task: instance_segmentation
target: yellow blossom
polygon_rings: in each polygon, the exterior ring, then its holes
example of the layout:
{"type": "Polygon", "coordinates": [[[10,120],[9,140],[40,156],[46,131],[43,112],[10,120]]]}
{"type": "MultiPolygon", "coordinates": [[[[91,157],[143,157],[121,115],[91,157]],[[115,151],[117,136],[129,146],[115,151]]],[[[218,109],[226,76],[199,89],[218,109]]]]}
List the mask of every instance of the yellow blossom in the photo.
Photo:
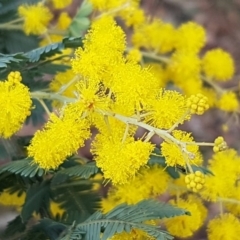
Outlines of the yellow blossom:
{"type": "Polygon", "coordinates": [[[175,30],[172,24],[164,23],[158,19],[154,19],[151,23],[146,22],[146,23],[140,25],[135,28],[134,27],[134,32],[132,38],[132,42],[134,46],[138,48],[143,47],[156,52],[162,53],[166,53],[172,51],[174,47],[175,41],[175,30]]]}
{"type": "Polygon", "coordinates": [[[229,202],[227,201],[223,201],[223,203],[227,210],[236,216],[240,217],[240,188],[239,184],[236,186],[234,186],[234,190],[233,191],[229,202]],[[232,200],[234,201],[231,201],[232,200]]]}
{"type": "Polygon", "coordinates": [[[167,189],[170,178],[169,174],[160,166],[154,164],[154,166],[143,168],[136,174],[135,178],[131,180],[125,184],[121,185],[116,185],[109,191],[107,199],[103,199],[103,211],[105,212],[109,211],[114,207],[119,204],[124,203],[131,204],[135,204],[142,200],[152,198],[164,193],[167,189]]]}
{"type": "MultiPolygon", "coordinates": [[[[63,87],[71,81],[75,76],[75,75],[71,69],[68,70],[64,72],[60,72],[56,74],[50,84],[50,89],[55,92],[57,92],[61,91],[62,86],[63,87]]],[[[71,97],[71,98],[75,96],[74,92],[76,92],[76,88],[74,83],[73,83],[64,90],[61,94],[67,97],[71,97]]]]}
{"type": "Polygon", "coordinates": [[[173,132],[173,136],[178,140],[182,141],[183,142],[191,142],[194,144],[188,145],[187,144],[185,149],[181,146],[180,146],[173,142],[169,142],[165,141],[161,144],[161,151],[162,155],[166,158],[166,162],[167,166],[174,166],[179,165],[185,167],[186,167],[186,162],[188,162],[191,164],[200,165],[202,161],[202,157],[199,151],[199,146],[195,145],[193,137],[192,138],[191,133],[187,133],[183,131],[178,130],[174,130],[173,132]]]}
{"type": "Polygon", "coordinates": [[[129,136],[124,136],[124,132],[121,128],[119,129],[114,129],[109,126],[111,132],[102,133],[97,135],[93,145],[92,151],[98,167],[102,169],[105,179],[111,180],[114,185],[119,184],[124,184],[133,178],[141,166],[146,165],[148,161],[150,153],[153,151],[154,147],[155,146],[150,143],[139,140],[135,141],[133,137],[129,136]]]}
{"type": "Polygon", "coordinates": [[[25,202],[26,195],[25,192],[19,192],[11,193],[10,189],[5,189],[4,191],[0,193],[0,204],[6,206],[11,206],[16,207],[19,212],[21,209],[21,208],[25,202]]]}
{"type": "Polygon", "coordinates": [[[63,30],[67,30],[72,21],[70,16],[69,16],[67,12],[62,12],[59,17],[58,20],[57,25],[58,29],[63,30]]]}
{"type": "Polygon", "coordinates": [[[135,62],[124,62],[126,63],[119,64],[113,67],[112,71],[111,84],[110,88],[114,94],[116,103],[116,105],[121,105],[125,107],[125,111],[124,114],[128,114],[133,115],[137,109],[139,112],[147,102],[152,94],[154,89],[159,89],[159,83],[157,79],[152,75],[148,68],[143,68],[135,62]]]}
{"type": "Polygon", "coordinates": [[[127,26],[131,26],[135,27],[141,25],[145,20],[145,15],[143,10],[138,8],[130,8],[128,11],[124,10],[119,12],[119,14],[121,17],[125,22],[127,26]]]}
{"type": "Polygon", "coordinates": [[[54,201],[51,201],[50,204],[50,210],[54,217],[55,216],[62,216],[65,211],[60,205],[60,204],[54,201]]]}
{"type": "Polygon", "coordinates": [[[164,222],[166,226],[168,232],[174,236],[184,238],[192,236],[203,224],[207,214],[207,210],[206,209],[199,198],[192,196],[191,196],[186,200],[180,198],[176,201],[172,200],[168,202],[180,208],[188,210],[191,214],[190,216],[188,215],[178,216],[166,219],[164,222]]]}
{"type": "Polygon", "coordinates": [[[208,239],[211,240],[223,239],[226,240],[238,240],[240,235],[240,222],[238,218],[231,214],[226,213],[222,215],[221,215],[214,219],[209,222],[207,229],[208,235],[208,239]]]}
{"type": "MultiPolygon", "coordinates": [[[[110,14],[114,14],[114,11],[110,11],[108,10],[112,10],[120,8],[119,11],[122,7],[122,9],[125,9],[133,7],[139,4],[139,0],[90,0],[91,4],[92,4],[94,9],[101,11],[109,11],[110,14]]],[[[117,13],[116,11],[115,14],[117,13]]]]}
{"type": "Polygon", "coordinates": [[[53,16],[48,8],[43,5],[42,3],[39,3],[35,5],[21,5],[18,9],[19,16],[24,18],[24,31],[27,35],[32,34],[38,35],[43,33],[47,31],[47,27],[53,16]]]}
{"type": "MultiPolygon", "coordinates": [[[[181,89],[182,92],[187,96],[189,96],[201,92],[202,87],[203,83],[201,79],[200,80],[200,76],[196,75],[196,76],[189,77],[189,78],[184,80],[179,77],[177,77],[176,82],[176,86],[181,89]]],[[[171,73],[168,75],[171,76],[171,73]]]]}
{"type": "Polygon", "coordinates": [[[116,24],[112,17],[107,16],[97,20],[93,23],[91,28],[88,32],[85,37],[84,44],[84,48],[78,48],[75,52],[75,57],[72,61],[72,67],[74,72],[83,76],[88,77],[92,79],[96,79],[108,81],[108,79],[111,79],[109,72],[111,71],[112,67],[122,61],[122,55],[125,49],[125,35],[122,29],[118,26],[116,24]]]}
{"type": "Polygon", "coordinates": [[[159,128],[164,129],[168,129],[172,127],[175,123],[183,123],[183,121],[187,119],[187,114],[186,116],[187,111],[186,100],[184,96],[180,93],[176,91],[175,91],[160,89],[157,93],[155,99],[148,99],[151,100],[147,103],[151,106],[148,107],[149,111],[149,115],[147,115],[146,120],[148,122],[152,125],[159,128]]]}
{"type": "Polygon", "coordinates": [[[207,77],[212,78],[219,81],[226,81],[230,79],[233,75],[235,71],[234,62],[232,56],[227,52],[219,48],[218,49],[214,49],[207,52],[204,56],[202,60],[202,66],[203,70],[207,77]]]}
{"type": "Polygon", "coordinates": [[[62,9],[66,7],[72,3],[72,0],[51,0],[53,5],[55,9],[62,9]]]}
{"type": "Polygon", "coordinates": [[[184,51],[192,53],[198,53],[204,45],[206,41],[206,34],[204,28],[200,25],[196,23],[192,22],[188,22],[183,24],[177,29],[176,33],[176,37],[175,46],[178,51],[184,51]]]}
{"type": "Polygon", "coordinates": [[[139,229],[133,229],[129,232],[126,232],[124,231],[120,233],[118,233],[108,240],[153,240],[157,239],[149,235],[145,232],[139,229]]]}
{"type": "Polygon", "coordinates": [[[176,84],[181,83],[189,79],[195,79],[199,78],[201,62],[198,56],[192,53],[186,52],[176,52],[172,55],[170,63],[168,66],[170,72],[170,76],[171,78],[176,84]]]}
{"type": "Polygon", "coordinates": [[[126,58],[128,61],[139,62],[141,61],[142,57],[142,55],[139,49],[133,49],[129,51],[128,54],[126,58]]]}
{"type": "Polygon", "coordinates": [[[94,124],[94,115],[98,115],[100,114],[96,111],[100,111],[109,110],[111,101],[111,99],[107,97],[106,91],[107,91],[104,87],[104,86],[100,84],[101,83],[93,80],[94,81],[92,81],[88,79],[82,79],[77,82],[75,86],[76,88],[77,101],[75,103],[68,107],[70,109],[76,113],[83,111],[83,115],[88,118],[89,121],[94,124]]]}
{"type": "Polygon", "coordinates": [[[217,102],[217,95],[216,90],[215,92],[212,88],[202,87],[203,88],[199,89],[199,93],[200,92],[205,96],[208,98],[208,103],[210,108],[214,106],[215,106],[215,105],[217,102]]]}
{"type": "Polygon", "coordinates": [[[28,156],[33,157],[33,161],[38,164],[42,168],[47,170],[51,169],[55,169],[66,160],[66,158],[70,156],[76,152],[80,147],[84,146],[84,141],[90,137],[89,124],[85,119],[81,119],[81,112],[75,113],[76,112],[67,111],[67,114],[59,117],[54,114],[51,114],[50,119],[47,123],[43,130],[38,130],[35,134],[28,149],[28,156]]]}
{"type": "Polygon", "coordinates": [[[0,84],[0,137],[9,138],[20,129],[24,122],[27,116],[31,114],[30,110],[31,110],[32,101],[31,101],[29,89],[24,85],[20,82],[22,78],[19,72],[11,72],[8,77],[8,81],[1,81],[0,84]]]}
{"type": "Polygon", "coordinates": [[[207,200],[216,201],[220,198],[230,198],[233,193],[235,188],[234,188],[238,175],[240,172],[239,163],[240,165],[240,157],[238,156],[236,151],[232,149],[229,149],[224,151],[215,153],[212,158],[208,162],[208,169],[213,172],[214,176],[210,175],[206,175],[205,180],[205,188],[201,192],[202,197],[207,200]]]}
{"type": "Polygon", "coordinates": [[[159,82],[159,87],[160,87],[164,88],[169,80],[169,75],[168,70],[161,65],[162,64],[156,63],[150,63],[149,66],[149,71],[156,77],[159,82]]]}
{"type": "Polygon", "coordinates": [[[236,93],[229,91],[224,93],[223,93],[218,101],[217,100],[216,106],[220,109],[224,111],[231,112],[236,111],[239,107],[239,102],[236,93]]]}

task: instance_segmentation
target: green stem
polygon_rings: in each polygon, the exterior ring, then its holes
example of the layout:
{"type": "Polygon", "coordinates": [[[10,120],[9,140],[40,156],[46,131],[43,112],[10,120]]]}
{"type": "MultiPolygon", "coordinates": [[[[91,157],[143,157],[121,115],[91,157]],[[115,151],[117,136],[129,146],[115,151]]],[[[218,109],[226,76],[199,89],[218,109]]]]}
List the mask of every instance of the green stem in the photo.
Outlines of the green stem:
{"type": "Polygon", "coordinates": [[[177,126],[178,128],[179,123],[180,124],[185,120],[189,113],[189,111],[188,111],[173,125],[168,131],[169,133],[173,131],[177,126]]]}
{"type": "Polygon", "coordinates": [[[11,30],[22,30],[23,28],[23,26],[21,25],[10,25],[0,24],[0,29],[11,30]]]}
{"type": "Polygon", "coordinates": [[[68,183],[62,184],[52,187],[52,189],[57,189],[69,187],[74,186],[84,185],[88,184],[97,183],[102,183],[102,180],[86,179],[81,179],[81,180],[68,183]]]}
{"type": "Polygon", "coordinates": [[[224,198],[220,197],[217,199],[217,201],[222,202],[226,202],[235,204],[239,204],[240,206],[240,201],[235,199],[228,198],[224,198]]]}
{"type": "Polygon", "coordinates": [[[48,34],[60,35],[63,36],[67,35],[67,32],[63,30],[55,29],[48,29],[48,34]]]}
{"type": "Polygon", "coordinates": [[[16,19],[15,19],[11,21],[4,23],[0,24],[0,28],[2,26],[7,26],[17,24],[15,23],[23,22],[24,19],[22,18],[18,18],[16,19]]]}
{"type": "Polygon", "coordinates": [[[214,146],[214,143],[200,142],[181,142],[184,143],[187,145],[191,145],[206,146],[214,146]]]}
{"type": "Polygon", "coordinates": [[[222,94],[226,91],[220,87],[216,84],[214,83],[216,82],[214,82],[210,79],[202,75],[201,78],[202,80],[208,84],[214,89],[215,89],[217,93],[222,94]]]}
{"type": "Polygon", "coordinates": [[[44,101],[41,99],[37,99],[44,109],[45,111],[48,115],[49,117],[51,114],[51,113],[48,108],[44,101]]]}
{"type": "Polygon", "coordinates": [[[123,10],[129,6],[131,5],[128,3],[125,4],[121,6],[110,10],[103,13],[99,15],[94,18],[95,20],[107,15],[111,15],[120,11],[123,10]]]}
{"type": "Polygon", "coordinates": [[[31,98],[39,100],[40,99],[59,100],[57,101],[69,103],[74,102],[77,100],[73,98],[70,98],[60,95],[56,93],[50,93],[38,91],[34,92],[31,92],[31,98]]]}
{"type": "Polygon", "coordinates": [[[165,63],[169,63],[170,61],[171,60],[167,57],[162,56],[158,55],[155,53],[143,51],[141,51],[142,56],[144,57],[151,58],[151,59],[159,61],[165,63]]]}
{"type": "Polygon", "coordinates": [[[67,84],[63,85],[60,89],[59,92],[56,93],[61,94],[68,88],[73,84],[79,80],[79,76],[77,75],[75,76],[74,77],[74,78],[70,80],[67,84]]]}

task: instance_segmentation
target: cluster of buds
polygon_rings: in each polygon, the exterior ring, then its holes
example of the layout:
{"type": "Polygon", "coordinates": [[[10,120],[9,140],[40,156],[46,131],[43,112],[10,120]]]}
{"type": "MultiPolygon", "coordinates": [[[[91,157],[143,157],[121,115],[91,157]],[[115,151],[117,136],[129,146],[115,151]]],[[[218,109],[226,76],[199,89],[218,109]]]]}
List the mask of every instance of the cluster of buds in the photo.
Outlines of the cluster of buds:
{"type": "Polygon", "coordinates": [[[18,71],[16,71],[12,72],[14,71],[10,72],[7,78],[8,81],[10,82],[17,83],[21,82],[22,78],[21,73],[18,71]]]}
{"type": "Polygon", "coordinates": [[[191,95],[187,100],[187,106],[192,114],[202,115],[205,111],[209,108],[208,99],[207,97],[201,94],[196,94],[198,95],[191,95]]]}
{"type": "Polygon", "coordinates": [[[200,171],[196,171],[196,172],[186,175],[185,180],[186,185],[187,183],[187,188],[194,192],[198,192],[199,191],[203,188],[205,181],[205,175],[200,171]]]}
{"type": "Polygon", "coordinates": [[[227,144],[224,140],[223,137],[217,137],[214,142],[214,145],[213,150],[215,153],[226,150],[227,148],[227,144]]]}

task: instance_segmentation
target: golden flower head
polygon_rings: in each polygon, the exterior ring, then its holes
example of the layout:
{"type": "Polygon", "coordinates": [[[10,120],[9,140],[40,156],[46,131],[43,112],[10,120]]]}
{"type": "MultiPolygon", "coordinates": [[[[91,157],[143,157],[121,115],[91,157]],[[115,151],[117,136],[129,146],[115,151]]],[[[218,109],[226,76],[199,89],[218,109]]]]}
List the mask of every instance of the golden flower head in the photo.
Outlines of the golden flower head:
{"type": "Polygon", "coordinates": [[[24,122],[27,116],[31,115],[31,107],[32,103],[29,90],[26,86],[21,83],[20,82],[22,78],[19,72],[11,72],[8,76],[8,80],[6,81],[0,82],[0,93],[1,91],[0,98],[0,136],[6,138],[10,137],[20,129],[24,122]]]}
{"type": "Polygon", "coordinates": [[[228,240],[237,240],[239,239],[240,231],[240,223],[239,219],[234,216],[234,215],[227,213],[224,214],[210,221],[207,228],[208,235],[208,239],[211,240],[221,239],[228,240]]]}
{"type": "Polygon", "coordinates": [[[65,110],[67,113],[59,117],[54,114],[51,114],[50,118],[43,130],[38,130],[35,134],[28,149],[28,156],[33,157],[33,161],[37,164],[42,168],[47,170],[54,169],[58,168],[66,159],[68,157],[75,153],[80,147],[84,146],[84,141],[90,136],[89,123],[85,119],[81,119],[81,113],[77,113],[72,111],[68,111],[68,105],[65,110]]]}
{"type": "Polygon", "coordinates": [[[207,210],[206,209],[198,198],[193,196],[189,196],[187,200],[182,199],[180,198],[176,201],[171,200],[170,203],[177,207],[182,208],[188,210],[191,214],[190,216],[186,215],[173,217],[168,219],[164,220],[166,227],[170,234],[174,236],[183,238],[191,236],[203,225],[205,219],[207,214],[207,210]]]}
{"type": "Polygon", "coordinates": [[[207,77],[212,78],[215,80],[222,81],[226,81],[233,77],[235,71],[234,62],[232,56],[227,52],[219,48],[218,49],[214,49],[207,52],[204,56],[202,60],[202,68],[207,77]]]}
{"type": "Polygon", "coordinates": [[[47,27],[53,16],[48,8],[43,5],[42,3],[39,3],[35,5],[21,5],[18,9],[19,16],[24,18],[24,31],[27,35],[32,34],[42,34],[47,31],[47,27]]]}

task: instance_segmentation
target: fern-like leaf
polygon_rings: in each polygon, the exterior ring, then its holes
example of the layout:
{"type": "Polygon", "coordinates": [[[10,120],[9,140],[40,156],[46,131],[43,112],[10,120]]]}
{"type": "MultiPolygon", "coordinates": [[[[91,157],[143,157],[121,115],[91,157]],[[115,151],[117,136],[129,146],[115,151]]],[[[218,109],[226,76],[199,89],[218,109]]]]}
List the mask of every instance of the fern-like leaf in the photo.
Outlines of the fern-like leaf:
{"type": "Polygon", "coordinates": [[[73,176],[80,177],[86,179],[87,179],[91,176],[97,173],[99,170],[94,161],[89,163],[76,165],[77,166],[70,167],[66,169],[61,170],[56,173],[52,181],[52,184],[54,184],[56,178],[57,180],[58,176],[59,175],[66,175],[71,177],[73,176]]]}
{"type": "Polygon", "coordinates": [[[50,196],[50,184],[47,180],[40,183],[32,184],[27,191],[25,203],[24,204],[21,213],[21,217],[23,221],[24,222],[25,222],[30,218],[33,213],[34,212],[35,212],[39,213],[41,209],[47,209],[47,206],[49,206],[50,196]]]}
{"type": "Polygon", "coordinates": [[[20,176],[34,178],[32,177],[39,176],[39,177],[42,176],[44,174],[44,170],[40,168],[39,167],[39,166],[31,162],[30,159],[27,158],[27,159],[13,161],[6,164],[0,167],[0,173],[7,172],[13,173],[15,174],[19,174],[20,176]]]}
{"type": "Polygon", "coordinates": [[[63,43],[61,42],[57,43],[53,43],[46,46],[35,49],[26,53],[25,52],[25,56],[29,59],[29,62],[37,62],[41,59],[42,60],[46,58],[46,57],[50,57],[56,54],[61,52],[61,51],[64,47],[63,43]]]}
{"type": "Polygon", "coordinates": [[[85,220],[99,208],[99,203],[100,199],[98,193],[92,190],[93,185],[89,182],[86,182],[86,180],[82,180],[70,179],[70,180],[62,184],[51,186],[51,194],[54,198],[66,212],[66,217],[64,221],[68,223],[72,223],[74,221],[79,223],[85,220]]]}
{"type": "Polygon", "coordinates": [[[133,229],[140,229],[153,236],[158,240],[167,240],[174,239],[166,232],[161,230],[159,226],[155,226],[147,224],[144,224],[145,221],[155,219],[159,219],[182,215],[189,215],[190,213],[185,210],[177,208],[168,204],[163,203],[153,200],[144,200],[135,205],[122,204],[118,206],[108,213],[104,214],[100,212],[96,212],[91,216],[84,222],[77,225],[75,229],[69,234],[69,239],[73,240],[80,239],[79,236],[84,236],[83,240],[93,240],[97,239],[106,240],[110,238],[117,233],[124,231],[129,232],[133,229]]]}
{"type": "Polygon", "coordinates": [[[5,68],[9,65],[12,64],[17,64],[23,61],[27,61],[27,57],[22,53],[10,54],[6,54],[8,55],[2,54],[0,52],[0,68],[5,68]]]}

